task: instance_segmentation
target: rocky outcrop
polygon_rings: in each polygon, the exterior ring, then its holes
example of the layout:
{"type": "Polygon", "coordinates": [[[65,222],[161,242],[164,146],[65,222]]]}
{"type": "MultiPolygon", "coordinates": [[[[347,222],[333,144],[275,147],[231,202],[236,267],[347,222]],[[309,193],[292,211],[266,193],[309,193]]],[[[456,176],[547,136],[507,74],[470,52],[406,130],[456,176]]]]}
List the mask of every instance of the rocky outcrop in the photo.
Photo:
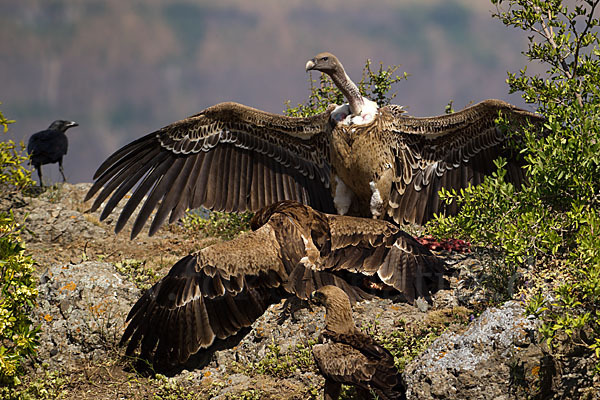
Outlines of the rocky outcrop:
{"type": "MultiPolygon", "coordinates": [[[[596,359],[579,348],[563,352],[566,356],[556,360],[537,341],[538,321],[525,317],[523,307],[517,302],[509,302],[500,307],[486,310],[467,326],[453,323],[458,319],[465,320],[473,306],[486,300],[484,280],[488,270],[483,262],[471,254],[442,254],[455,271],[450,278],[450,289],[441,291],[434,296],[432,305],[424,302],[415,307],[387,299],[378,299],[353,305],[357,325],[383,336],[391,336],[401,330],[407,335],[410,327],[437,326],[450,328],[407,366],[404,374],[410,399],[519,399],[523,398],[554,399],[600,399],[600,378],[594,371],[596,359]]],[[[111,359],[118,360],[123,352],[117,345],[124,328],[126,315],[140,295],[140,289],[114,265],[132,258],[143,260],[162,276],[176,260],[201,245],[200,240],[172,229],[162,229],[152,238],[145,237],[130,241],[126,235],[114,235],[111,228],[98,221],[98,215],[84,212],[89,208],[80,201],[90,185],[63,185],[57,195],[47,192],[38,198],[0,199],[0,209],[12,209],[16,215],[28,216],[23,235],[38,264],[39,296],[34,316],[41,328],[38,359],[54,369],[68,370],[79,364],[111,359]]],[[[212,355],[203,368],[186,367],[167,379],[201,394],[201,398],[230,399],[244,393],[263,399],[304,399],[321,392],[323,381],[312,363],[310,348],[323,326],[323,310],[302,308],[286,313],[282,302],[271,306],[237,343],[212,355]]],[[[122,370],[121,362],[115,362],[115,368],[122,370]]]]}
{"type": "Polygon", "coordinates": [[[38,357],[55,368],[59,368],[85,361],[104,359],[115,350],[125,324],[125,318],[132,304],[139,296],[140,291],[116,271],[113,265],[109,263],[89,261],[80,264],[51,266],[40,277],[38,304],[35,310],[35,317],[41,326],[40,345],[38,349],[38,357]]]}
{"type": "Polygon", "coordinates": [[[464,332],[443,334],[422,354],[407,367],[404,374],[408,389],[407,399],[500,399],[504,400],[522,398],[527,394],[534,395],[544,376],[547,376],[544,353],[537,343],[536,336],[538,328],[538,321],[525,317],[523,308],[516,302],[509,302],[500,308],[492,308],[487,310],[474,320],[464,332]]]}

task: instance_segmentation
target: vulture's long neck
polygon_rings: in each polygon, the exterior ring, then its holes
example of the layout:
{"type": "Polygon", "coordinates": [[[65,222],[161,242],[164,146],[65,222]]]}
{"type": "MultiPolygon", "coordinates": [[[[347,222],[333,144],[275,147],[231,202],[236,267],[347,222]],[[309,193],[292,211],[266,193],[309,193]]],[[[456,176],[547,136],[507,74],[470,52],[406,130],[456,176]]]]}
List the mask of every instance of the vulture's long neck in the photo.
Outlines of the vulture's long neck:
{"type": "Polygon", "coordinates": [[[355,116],[361,115],[362,109],[364,105],[364,101],[358,88],[347,75],[342,65],[340,63],[338,69],[330,75],[334,83],[343,94],[348,101],[351,113],[355,116]]]}

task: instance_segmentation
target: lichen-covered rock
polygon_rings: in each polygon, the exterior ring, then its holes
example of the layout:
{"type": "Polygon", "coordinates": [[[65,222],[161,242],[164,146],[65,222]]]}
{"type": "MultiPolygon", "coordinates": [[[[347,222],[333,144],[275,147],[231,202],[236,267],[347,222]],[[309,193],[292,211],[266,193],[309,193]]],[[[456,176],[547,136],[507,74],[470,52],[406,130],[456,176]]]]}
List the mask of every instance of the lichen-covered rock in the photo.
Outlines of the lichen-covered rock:
{"type": "Polygon", "coordinates": [[[23,199],[24,203],[22,207],[17,207],[14,211],[16,216],[25,221],[26,228],[22,233],[22,238],[28,242],[58,243],[69,243],[77,239],[91,240],[105,235],[105,229],[89,221],[81,211],[74,208],[67,200],[71,194],[77,190],[83,190],[87,185],[82,184],[76,185],[65,184],[36,197],[28,197],[23,199]]]}
{"type": "Polygon", "coordinates": [[[112,264],[101,262],[85,262],[77,265],[58,265],[50,267],[40,278],[38,302],[33,314],[41,326],[40,346],[38,350],[39,358],[55,367],[62,366],[84,360],[94,360],[106,358],[108,352],[115,348],[122,333],[126,316],[131,306],[138,297],[140,292],[133,283],[127,281],[120,276],[112,264]]]}
{"type": "MultiPolygon", "coordinates": [[[[179,374],[171,378],[177,382],[192,381],[202,385],[205,389],[204,393],[215,399],[227,399],[235,393],[242,393],[256,390],[261,399],[300,399],[309,398],[320,392],[325,379],[318,373],[313,361],[312,347],[324,326],[324,311],[323,307],[293,308],[300,304],[286,304],[284,300],[269,307],[265,313],[254,322],[251,329],[235,347],[216,352],[207,366],[200,370],[196,369],[179,374]],[[295,310],[290,314],[285,311],[287,306],[295,310]]],[[[421,321],[427,316],[414,307],[404,303],[394,303],[391,299],[376,299],[355,304],[352,309],[356,325],[375,331],[389,333],[396,329],[399,321],[421,321]]]]}
{"type": "MultiPolygon", "coordinates": [[[[87,212],[91,204],[82,201],[91,184],[64,185],[48,188],[34,197],[8,193],[0,197],[0,211],[12,211],[25,222],[23,234],[27,249],[35,258],[40,278],[39,295],[34,317],[41,326],[40,348],[37,359],[60,371],[85,370],[86,387],[80,380],[76,393],[111,393],[102,398],[177,398],[178,389],[169,389],[171,383],[202,398],[303,399],[321,397],[323,380],[312,363],[311,345],[323,327],[323,309],[298,309],[291,317],[282,318],[283,303],[274,304],[253,325],[235,347],[216,352],[205,367],[180,371],[171,377],[143,381],[139,386],[129,386],[130,378],[117,382],[111,373],[127,375],[118,361],[124,350],[116,347],[123,330],[127,313],[141,294],[132,282],[117,272],[112,264],[131,261],[144,263],[145,267],[164,275],[178,259],[209,244],[206,240],[172,226],[160,229],[152,238],[141,234],[135,241],[128,240],[129,224],[120,235],[115,235],[111,226],[126,200],[103,222],[99,221],[100,211],[87,212]],[[109,360],[112,369],[107,383],[89,383],[88,371],[109,360]],[[111,262],[81,262],[81,260],[100,259],[111,262]],[[147,389],[147,396],[137,393],[141,386],[147,389]],[[120,394],[112,393],[117,386],[120,394]]],[[[519,277],[520,271],[496,271],[493,263],[485,261],[485,250],[474,249],[474,253],[439,253],[451,265],[450,288],[434,294],[431,303],[419,302],[418,307],[379,298],[352,306],[356,323],[383,338],[399,337],[414,353],[400,355],[407,361],[431,342],[434,336],[447,327],[448,331],[408,366],[405,373],[409,399],[490,399],[535,398],[600,400],[600,375],[593,373],[598,360],[589,351],[561,349],[560,356],[552,358],[535,344],[536,322],[524,317],[519,303],[511,302],[500,308],[487,310],[464,330],[463,325],[472,309],[495,299],[489,287],[504,289],[500,296],[511,296],[511,286],[519,277]]]]}
{"type": "Polygon", "coordinates": [[[408,389],[407,399],[513,399],[522,398],[528,394],[533,395],[546,375],[543,350],[536,344],[535,336],[538,326],[538,321],[525,317],[523,308],[516,302],[509,302],[500,308],[490,308],[475,319],[463,333],[444,333],[423,353],[407,366],[404,375],[408,389]]]}

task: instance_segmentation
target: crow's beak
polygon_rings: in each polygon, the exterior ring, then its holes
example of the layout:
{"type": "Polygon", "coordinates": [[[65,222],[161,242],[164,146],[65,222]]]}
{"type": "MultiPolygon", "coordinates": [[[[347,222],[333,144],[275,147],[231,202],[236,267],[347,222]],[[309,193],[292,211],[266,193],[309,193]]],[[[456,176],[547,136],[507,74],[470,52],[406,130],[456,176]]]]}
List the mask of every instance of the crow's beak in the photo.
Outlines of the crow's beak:
{"type": "Polygon", "coordinates": [[[73,121],[71,121],[67,123],[66,126],[69,127],[74,127],[79,126],[79,124],[73,121]]]}

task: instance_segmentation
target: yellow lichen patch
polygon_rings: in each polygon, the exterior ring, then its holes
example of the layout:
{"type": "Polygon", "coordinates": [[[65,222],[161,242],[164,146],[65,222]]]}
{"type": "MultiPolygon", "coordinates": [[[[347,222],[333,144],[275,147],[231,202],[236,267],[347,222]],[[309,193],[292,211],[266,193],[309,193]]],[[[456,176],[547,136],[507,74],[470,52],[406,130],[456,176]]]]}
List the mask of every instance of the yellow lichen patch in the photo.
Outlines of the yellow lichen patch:
{"type": "Polygon", "coordinates": [[[532,368],[531,372],[533,376],[537,376],[539,375],[540,367],[541,366],[537,365],[532,368]]]}
{"type": "Polygon", "coordinates": [[[53,317],[49,314],[45,314],[43,318],[48,322],[52,321],[53,319],[53,317]]]}
{"type": "Polygon", "coordinates": [[[64,292],[62,291],[67,290],[72,291],[76,289],[76,285],[74,281],[72,281],[70,282],[59,289],[59,292],[64,292]]]}
{"type": "Polygon", "coordinates": [[[109,301],[105,300],[95,305],[91,305],[89,308],[92,313],[93,314],[97,316],[102,314],[106,312],[108,308],[108,302],[109,301]]]}

